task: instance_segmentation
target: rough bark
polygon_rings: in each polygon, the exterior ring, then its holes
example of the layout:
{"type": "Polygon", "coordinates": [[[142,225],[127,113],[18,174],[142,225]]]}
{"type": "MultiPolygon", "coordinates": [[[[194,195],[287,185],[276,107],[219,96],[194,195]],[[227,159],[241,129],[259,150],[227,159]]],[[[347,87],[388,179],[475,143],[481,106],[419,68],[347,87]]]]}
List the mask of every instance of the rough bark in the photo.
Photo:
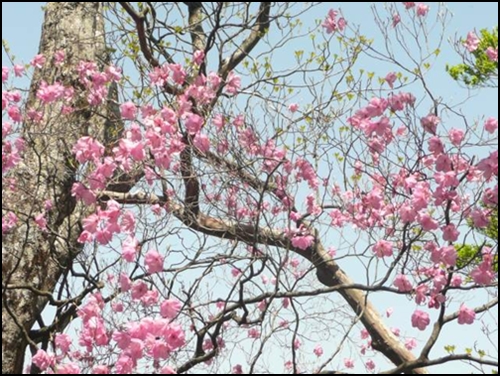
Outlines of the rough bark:
{"type": "MultiPolygon", "coordinates": [[[[85,209],[76,204],[71,195],[71,188],[74,181],[77,167],[71,154],[72,146],[78,138],[86,134],[103,134],[106,107],[89,109],[83,97],[77,104],[77,110],[70,115],[61,115],[61,106],[56,105],[44,110],[44,117],[41,123],[24,122],[22,134],[27,146],[23,161],[11,175],[17,179],[16,191],[2,192],[2,215],[10,211],[19,217],[19,226],[11,233],[2,237],[2,374],[22,374],[26,346],[35,344],[29,339],[28,333],[43,310],[62,275],[71,267],[72,262],[81,249],[76,240],[80,233],[80,221],[85,209]],[[45,234],[39,230],[33,220],[34,216],[42,212],[45,200],[52,200],[55,205],[48,219],[48,230],[45,234]]],[[[104,34],[104,22],[101,12],[102,2],[67,2],[61,3],[49,2],[46,7],[39,52],[47,56],[47,63],[34,74],[27,103],[27,108],[42,108],[36,98],[36,89],[42,80],[52,83],[57,80],[68,86],[77,84],[75,65],[83,59],[106,63],[106,52],[104,34]],[[64,66],[56,67],[51,60],[56,50],[64,50],[67,58],[64,66]]]]}

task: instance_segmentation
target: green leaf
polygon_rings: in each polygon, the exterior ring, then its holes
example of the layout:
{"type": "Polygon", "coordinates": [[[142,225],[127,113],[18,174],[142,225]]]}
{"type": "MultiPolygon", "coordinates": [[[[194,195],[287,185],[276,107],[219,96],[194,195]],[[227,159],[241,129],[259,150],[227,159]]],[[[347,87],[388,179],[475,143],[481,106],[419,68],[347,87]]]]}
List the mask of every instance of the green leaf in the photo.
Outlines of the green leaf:
{"type": "Polygon", "coordinates": [[[454,354],[456,349],[456,346],[452,345],[448,345],[444,347],[445,351],[450,354],[454,354]]]}

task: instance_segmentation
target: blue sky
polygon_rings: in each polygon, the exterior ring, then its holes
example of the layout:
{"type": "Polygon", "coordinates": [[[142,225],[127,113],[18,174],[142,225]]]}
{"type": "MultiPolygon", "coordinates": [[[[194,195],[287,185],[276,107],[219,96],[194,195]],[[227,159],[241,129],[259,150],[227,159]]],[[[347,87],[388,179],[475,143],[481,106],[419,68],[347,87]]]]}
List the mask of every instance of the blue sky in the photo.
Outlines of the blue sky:
{"type": "MultiPolygon", "coordinates": [[[[46,3],[40,2],[21,3],[13,2],[2,2],[2,38],[8,42],[12,52],[18,60],[26,62],[37,52],[43,15],[40,7],[46,3]]],[[[448,28],[448,36],[462,36],[472,29],[485,27],[489,28],[498,24],[498,2],[452,2],[447,4],[454,15],[448,28]]],[[[360,24],[364,34],[369,36],[373,23],[372,15],[368,8],[368,3],[355,3],[339,2],[337,3],[326,3],[325,7],[310,16],[311,21],[317,18],[322,18],[330,6],[340,7],[348,20],[354,24],[360,24]]],[[[441,96],[452,99],[459,98],[463,94],[456,85],[452,84],[444,71],[444,67],[447,62],[457,62],[457,57],[451,48],[445,48],[439,60],[431,83],[434,88],[438,88],[441,96]]],[[[471,117],[490,116],[498,116],[498,90],[490,90],[489,95],[481,95],[471,98],[465,109],[471,117]]],[[[474,332],[479,327],[471,328],[460,327],[460,332],[452,331],[444,331],[443,344],[458,343],[457,332],[460,338],[474,338],[474,332]]],[[[461,373],[459,364],[450,367],[442,368],[441,373],[461,373]]],[[[2,65],[9,65],[5,58],[4,52],[2,50],[2,65]]],[[[394,326],[405,326],[405,324],[394,322],[394,326]]],[[[438,3],[428,3],[434,9],[438,3]]]]}

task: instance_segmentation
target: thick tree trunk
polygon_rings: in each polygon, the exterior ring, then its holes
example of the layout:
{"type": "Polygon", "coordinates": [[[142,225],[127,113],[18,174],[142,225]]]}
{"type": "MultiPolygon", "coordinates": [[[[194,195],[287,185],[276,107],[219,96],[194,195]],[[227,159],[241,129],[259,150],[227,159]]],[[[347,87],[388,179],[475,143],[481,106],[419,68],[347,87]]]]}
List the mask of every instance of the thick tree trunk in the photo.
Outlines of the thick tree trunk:
{"type": "MultiPolygon", "coordinates": [[[[11,175],[17,180],[17,189],[11,191],[2,186],[2,215],[13,211],[19,219],[18,227],[7,235],[2,237],[2,373],[22,374],[25,350],[29,342],[28,333],[48,302],[47,295],[53,292],[63,273],[69,269],[72,262],[81,249],[76,240],[80,232],[80,221],[84,211],[71,196],[71,187],[75,180],[76,168],[71,152],[72,146],[79,137],[86,134],[102,134],[104,126],[102,115],[106,115],[106,108],[89,110],[83,97],[76,111],[70,115],[62,115],[60,104],[44,109],[44,120],[38,124],[27,121],[23,124],[23,137],[26,141],[26,150],[23,161],[11,175]],[[39,230],[32,219],[42,211],[46,200],[52,200],[54,207],[48,217],[48,231],[44,233],[39,230]]],[[[59,3],[47,3],[39,51],[47,57],[47,62],[42,69],[38,69],[33,79],[27,104],[28,108],[42,109],[36,98],[36,90],[42,80],[52,83],[57,80],[67,86],[76,84],[75,66],[80,60],[97,61],[100,65],[106,62],[106,52],[104,34],[104,22],[101,12],[102,2],[69,2],[59,3]],[[56,50],[65,50],[66,60],[64,66],[55,66],[51,61],[56,50]]]]}

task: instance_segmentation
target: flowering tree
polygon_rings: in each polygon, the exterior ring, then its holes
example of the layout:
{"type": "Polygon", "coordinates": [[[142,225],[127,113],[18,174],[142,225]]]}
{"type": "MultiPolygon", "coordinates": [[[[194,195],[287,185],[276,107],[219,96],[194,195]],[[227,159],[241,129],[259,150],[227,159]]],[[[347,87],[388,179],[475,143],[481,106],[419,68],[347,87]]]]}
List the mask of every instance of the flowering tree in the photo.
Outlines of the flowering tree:
{"type": "MultiPolygon", "coordinates": [[[[435,365],[456,362],[487,372],[497,366],[495,333],[497,298],[497,241],[490,231],[498,203],[497,120],[486,113],[482,120],[468,118],[455,104],[442,102],[427,78],[442,47],[448,11],[434,10],[422,3],[389,4],[389,17],[377,7],[372,9],[381,34],[370,40],[336,10],[330,10],[322,21],[304,26],[301,21],[323,3],[77,3],[48,3],[39,52],[27,67],[16,63],[2,69],[2,199],[2,373],[22,373],[27,346],[32,354],[28,367],[32,373],[337,373],[333,370],[424,374],[435,365]],[[448,328],[475,324],[478,338],[467,347],[447,347],[447,354],[439,345],[448,328]],[[16,87],[16,77],[32,74],[32,84],[25,97],[16,87]],[[398,317],[399,327],[390,327],[390,316],[398,317]],[[366,69],[379,62],[381,73],[366,69]]],[[[496,73],[495,55],[486,53],[490,78],[496,73]]]]}

